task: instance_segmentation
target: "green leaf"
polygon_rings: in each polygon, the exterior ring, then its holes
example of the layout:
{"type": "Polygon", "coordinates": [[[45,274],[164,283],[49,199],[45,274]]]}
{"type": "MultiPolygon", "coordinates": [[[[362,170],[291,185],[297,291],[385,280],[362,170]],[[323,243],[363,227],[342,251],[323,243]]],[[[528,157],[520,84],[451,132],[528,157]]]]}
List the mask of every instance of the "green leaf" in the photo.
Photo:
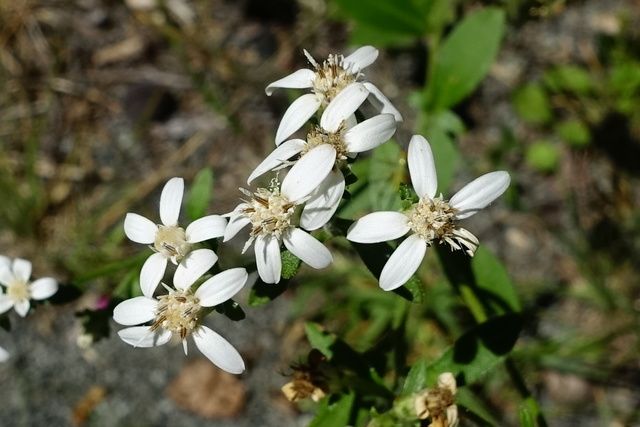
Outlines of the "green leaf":
{"type": "Polygon", "coordinates": [[[262,280],[258,279],[250,291],[248,299],[249,306],[254,307],[259,307],[273,300],[283,293],[287,288],[287,281],[282,281],[277,284],[265,284],[262,280]]]}
{"type": "Polygon", "coordinates": [[[580,95],[585,95],[593,90],[593,81],[588,71],[577,66],[569,65],[557,67],[546,71],[543,77],[544,84],[553,92],[568,92],[580,95]]]}
{"type": "Polygon", "coordinates": [[[342,12],[358,23],[364,24],[381,32],[393,33],[399,35],[403,35],[420,36],[424,34],[428,26],[427,13],[430,2],[420,2],[408,0],[403,1],[391,0],[378,0],[371,2],[363,2],[360,0],[334,0],[342,12]]]}
{"type": "Polygon", "coordinates": [[[230,299],[219,305],[214,309],[219,313],[224,315],[231,320],[236,321],[245,320],[246,316],[244,312],[238,303],[232,299],[230,299]]]}
{"type": "Polygon", "coordinates": [[[505,15],[501,9],[493,8],[486,9],[470,14],[461,21],[448,36],[435,56],[434,70],[429,85],[426,107],[428,111],[436,111],[452,107],[474,91],[477,86],[487,74],[497,55],[504,30],[505,15]]]}
{"type": "Polygon", "coordinates": [[[188,217],[192,221],[203,217],[207,214],[207,210],[211,202],[213,185],[213,173],[211,168],[204,168],[196,175],[190,189],[186,203],[187,213],[188,217]]]}
{"type": "Polygon", "coordinates": [[[466,387],[458,388],[456,396],[456,404],[460,407],[466,408],[464,412],[467,418],[476,418],[472,421],[483,426],[497,426],[501,424],[491,413],[484,402],[475,395],[472,390],[466,387]],[[469,417],[472,413],[475,417],[469,417]]]}
{"type": "Polygon", "coordinates": [[[356,398],[355,393],[332,395],[329,397],[322,400],[318,406],[318,410],[313,420],[309,423],[308,427],[342,427],[347,426],[350,422],[352,412],[356,398]]]}
{"type": "Polygon", "coordinates": [[[350,35],[349,40],[351,45],[358,46],[373,45],[379,47],[409,47],[415,43],[415,36],[410,34],[402,33],[397,33],[389,31],[380,31],[379,28],[361,22],[356,24],[350,35]]]}
{"type": "Polygon", "coordinates": [[[553,117],[551,106],[548,96],[544,89],[539,84],[530,83],[521,87],[514,93],[513,100],[514,108],[523,121],[532,124],[544,124],[550,121],[553,117]]]}
{"type": "Polygon", "coordinates": [[[405,380],[403,388],[402,395],[405,395],[415,393],[426,388],[427,384],[428,362],[426,358],[421,358],[412,366],[405,380]]]}
{"type": "Polygon", "coordinates": [[[334,353],[331,348],[336,342],[336,337],[328,332],[322,329],[321,326],[316,323],[310,322],[305,322],[305,330],[308,340],[312,347],[317,349],[330,360],[332,359],[334,353]]]}
{"type": "Polygon", "coordinates": [[[461,251],[452,251],[446,246],[438,245],[436,249],[446,275],[451,284],[462,294],[464,288],[472,293],[484,304],[480,309],[489,316],[502,314],[522,310],[513,284],[501,263],[484,247],[480,246],[476,252],[474,257],[470,257],[461,251]]]}
{"type": "Polygon", "coordinates": [[[528,146],[525,156],[525,161],[530,167],[540,172],[554,172],[558,167],[560,160],[560,154],[556,145],[548,141],[537,141],[528,146]]]}
{"type": "Polygon", "coordinates": [[[285,250],[281,252],[281,261],[282,265],[281,274],[282,278],[288,279],[294,276],[297,272],[301,264],[301,260],[289,251],[285,250]]]}
{"type": "Polygon", "coordinates": [[[556,127],[556,131],[560,137],[572,145],[580,147],[588,145],[591,139],[591,134],[589,129],[581,120],[576,119],[561,122],[556,127]]]}
{"type": "Polygon", "coordinates": [[[502,362],[512,349],[522,328],[523,322],[520,314],[512,313],[493,318],[475,327],[460,337],[453,346],[429,367],[427,378],[427,384],[435,383],[439,375],[445,372],[451,372],[456,378],[458,387],[474,383],[502,362]]]}
{"type": "Polygon", "coordinates": [[[526,405],[521,405],[519,409],[520,426],[525,427],[535,427],[535,424],[534,419],[529,409],[526,405]]]}
{"type": "Polygon", "coordinates": [[[374,149],[370,162],[369,175],[369,196],[371,200],[371,206],[374,211],[392,211],[399,210],[401,204],[398,191],[401,181],[405,175],[406,171],[406,164],[399,146],[395,142],[390,141],[374,149]]]}

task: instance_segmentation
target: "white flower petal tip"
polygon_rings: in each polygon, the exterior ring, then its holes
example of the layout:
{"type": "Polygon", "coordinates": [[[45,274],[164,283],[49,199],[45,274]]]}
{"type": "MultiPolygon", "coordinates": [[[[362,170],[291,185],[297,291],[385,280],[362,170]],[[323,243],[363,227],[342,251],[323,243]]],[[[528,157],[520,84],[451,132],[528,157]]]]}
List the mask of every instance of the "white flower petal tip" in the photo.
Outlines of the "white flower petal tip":
{"type": "Polygon", "coordinates": [[[302,127],[318,110],[320,108],[321,102],[314,94],[305,94],[293,102],[286,111],[282,119],[276,132],[275,142],[278,146],[281,143],[302,127]]]}
{"type": "Polygon", "coordinates": [[[55,279],[51,278],[42,278],[34,281],[30,286],[30,290],[31,298],[35,300],[43,300],[48,298],[52,296],[57,292],[59,288],[58,283],[55,279]]]}
{"type": "Polygon", "coordinates": [[[158,346],[166,344],[171,339],[172,335],[171,331],[162,330],[150,331],[150,328],[146,326],[135,326],[118,331],[118,335],[126,343],[135,347],[145,348],[158,346]]]}
{"type": "Polygon", "coordinates": [[[323,144],[312,149],[303,156],[291,169],[284,179],[281,186],[281,194],[292,202],[296,202],[312,193],[330,173],[336,160],[336,151],[334,147],[328,144],[323,144]]]}
{"type": "Polygon", "coordinates": [[[376,212],[364,216],[356,221],[349,227],[346,238],[351,241],[359,243],[377,243],[396,239],[407,233],[410,229],[408,224],[409,220],[407,216],[398,212],[376,212]]]}
{"type": "Polygon", "coordinates": [[[310,88],[312,87],[312,83],[315,77],[315,72],[308,69],[300,69],[291,74],[268,85],[265,89],[265,93],[270,97],[276,89],[280,88],[301,89],[310,88]]]}
{"type": "Polygon", "coordinates": [[[370,94],[368,98],[369,102],[381,113],[388,113],[393,115],[397,123],[403,122],[403,118],[401,114],[390,101],[376,86],[371,83],[367,82],[363,82],[363,84],[369,92],[370,94]]]}
{"type": "Polygon", "coordinates": [[[319,269],[325,268],[333,262],[332,254],[323,244],[307,233],[297,228],[291,228],[284,236],[283,241],[288,250],[312,268],[319,269]]]}
{"type": "Polygon", "coordinates": [[[411,139],[408,151],[408,165],[413,186],[417,194],[421,198],[432,198],[436,195],[438,182],[433,154],[430,145],[426,139],[420,135],[414,135],[411,139]]]}
{"type": "Polygon", "coordinates": [[[251,173],[246,183],[250,185],[253,180],[267,172],[273,170],[275,170],[287,164],[288,160],[302,151],[306,145],[305,141],[298,139],[292,139],[281,144],[261,162],[259,166],[251,173]]]}
{"type": "Polygon", "coordinates": [[[204,326],[200,326],[193,336],[196,345],[201,352],[213,363],[221,369],[233,374],[239,374],[245,371],[245,365],[241,356],[233,346],[221,336],[209,328],[204,326]]]}
{"type": "Polygon", "coordinates": [[[323,226],[332,218],[338,207],[344,193],[345,185],[345,181],[342,172],[333,170],[317,189],[312,194],[310,198],[306,203],[300,218],[300,226],[306,230],[311,231],[316,230],[323,226]]]}
{"type": "Polygon", "coordinates": [[[169,180],[165,185],[162,191],[160,201],[160,216],[162,223],[166,226],[177,226],[184,190],[184,179],[176,177],[169,180]]]}
{"type": "Polygon", "coordinates": [[[390,291],[398,288],[408,281],[417,270],[424,258],[426,252],[427,246],[426,242],[417,235],[413,234],[403,241],[396,249],[386,263],[380,275],[379,284],[382,289],[386,291],[390,291]]]}
{"type": "Polygon", "coordinates": [[[218,257],[211,249],[198,249],[189,253],[178,266],[174,275],[174,287],[183,291],[187,289],[208,271],[217,261],[218,257]]]}
{"type": "Polygon", "coordinates": [[[392,137],[396,130],[396,122],[391,114],[381,114],[368,119],[347,130],[343,137],[349,153],[359,153],[373,149],[381,145],[392,137]]]}
{"type": "Polygon", "coordinates": [[[113,317],[116,322],[122,325],[129,326],[142,324],[152,320],[155,316],[155,312],[157,305],[157,300],[143,296],[140,296],[121,302],[114,308],[113,317]]]}
{"type": "Polygon", "coordinates": [[[164,275],[168,261],[164,255],[160,253],[154,253],[146,260],[142,267],[140,274],[140,287],[144,296],[151,298],[164,275]]]}
{"type": "Polygon", "coordinates": [[[154,242],[158,226],[150,220],[140,215],[133,213],[127,213],[124,223],[124,230],[127,237],[134,242],[144,244],[151,244],[154,242]]]}
{"type": "Polygon", "coordinates": [[[198,219],[190,224],[185,231],[186,238],[189,243],[196,243],[220,237],[224,235],[224,232],[227,226],[227,219],[219,215],[210,215],[198,219]]]}
{"type": "Polygon", "coordinates": [[[372,64],[377,58],[379,54],[378,50],[372,46],[363,46],[358,49],[350,55],[344,58],[343,62],[345,67],[353,72],[358,72],[372,64]]]}
{"type": "Polygon", "coordinates": [[[281,276],[281,272],[280,243],[274,236],[269,235],[267,236],[258,236],[255,240],[254,247],[254,251],[256,259],[256,264],[259,275],[262,281],[266,283],[279,283],[281,276]]]}
{"type": "Polygon", "coordinates": [[[203,283],[197,290],[195,295],[200,301],[200,305],[204,307],[212,307],[222,303],[230,299],[246,284],[248,277],[247,271],[243,268],[234,268],[222,272],[212,277],[203,283]]]}
{"type": "Polygon", "coordinates": [[[329,103],[320,120],[320,126],[324,129],[331,132],[336,132],[341,124],[357,110],[367,98],[369,94],[365,86],[360,83],[352,83],[340,91],[336,96],[333,101],[329,103]]]}
{"type": "Polygon", "coordinates": [[[504,171],[496,171],[481,176],[465,186],[452,197],[449,202],[452,207],[458,210],[456,214],[456,219],[461,219],[468,218],[487,206],[504,193],[510,184],[510,177],[508,173],[504,171]]]}

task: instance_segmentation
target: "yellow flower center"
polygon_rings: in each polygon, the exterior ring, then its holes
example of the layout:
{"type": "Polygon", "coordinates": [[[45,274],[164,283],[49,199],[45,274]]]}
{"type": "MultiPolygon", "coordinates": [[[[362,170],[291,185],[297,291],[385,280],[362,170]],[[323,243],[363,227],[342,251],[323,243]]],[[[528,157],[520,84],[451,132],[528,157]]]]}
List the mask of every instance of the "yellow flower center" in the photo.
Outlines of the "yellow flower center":
{"type": "Polygon", "coordinates": [[[172,260],[173,262],[177,262],[177,258],[181,258],[187,255],[191,250],[192,245],[187,240],[185,232],[183,228],[176,226],[170,226],[158,225],[158,229],[154,240],[153,249],[158,252],[163,254],[167,258],[172,260]]]}
{"type": "Polygon", "coordinates": [[[343,55],[329,55],[328,59],[321,66],[313,61],[312,63],[316,69],[316,77],[312,83],[313,91],[322,102],[324,106],[328,105],[340,91],[350,84],[356,81],[359,73],[354,73],[344,68],[344,59],[343,55]]]}
{"type": "Polygon", "coordinates": [[[346,159],[347,149],[346,145],[343,139],[342,134],[345,130],[343,122],[335,132],[330,132],[318,126],[316,126],[308,133],[306,146],[301,155],[303,155],[310,150],[318,146],[325,144],[332,145],[336,151],[336,161],[346,159]]]}
{"type": "Polygon", "coordinates": [[[182,341],[197,328],[201,307],[197,298],[191,294],[189,290],[185,291],[176,290],[169,294],[158,297],[159,303],[156,310],[156,316],[150,330],[153,331],[160,327],[166,330],[179,334],[182,341]]]}
{"type": "Polygon", "coordinates": [[[259,235],[266,235],[271,234],[280,239],[281,235],[291,226],[291,218],[295,210],[296,205],[281,195],[278,188],[269,189],[260,188],[254,194],[248,193],[253,197],[248,203],[249,207],[244,209],[243,213],[249,217],[252,225],[251,237],[254,238],[259,235]]]}
{"type": "Polygon", "coordinates": [[[8,285],[7,290],[7,294],[15,301],[27,300],[30,299],[29,283],[21,280],[16,279],[8,285]]]}

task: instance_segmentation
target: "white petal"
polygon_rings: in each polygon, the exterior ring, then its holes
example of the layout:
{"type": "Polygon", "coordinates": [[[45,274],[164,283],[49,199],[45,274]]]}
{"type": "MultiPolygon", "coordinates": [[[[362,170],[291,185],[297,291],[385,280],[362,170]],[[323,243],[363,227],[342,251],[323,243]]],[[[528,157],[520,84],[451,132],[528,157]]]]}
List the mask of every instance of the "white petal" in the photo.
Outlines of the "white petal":
{"type": "Polygon", "coordinates": [[[408,165],[412,183],[417,195],[421,198],[431,200],[436,194],[438,184],[433,154],[430,145],[426,139],[419,135],[414,135],[410,142],[408,152],[408,165]]]}
{"type": "Polygon", "coordinates": [[[181,207],[184,190],[184,179],[176,177],[169,180],[165,185],[162,192],[160,200],[160,216],[162,223],[166,226],[176,226],[178,223],[180,209],[181,207]]]}
{"type": "Polygon", "coordinates": [[[388,291],[393,290],[401,286],[408,281],[411,276],[416,272],[422,261],[426,252],[427,244],[421,237],[416,234],[412,234],[398,246],[385,265],[380,275],[379,282],[381,289],[388,291]]]}
{"type": "Polygon", "coordinates": [[[150,244],[154,243],[155,238],[158,228],[158,226],[150,220],[140,215],[133,213],[127,213],[124,223],[124,229],[125,233],[129,239],[137,243],[146,244],[150,244]]]}
{"type": "Polygon", "coordinates": [[[309,234],[300,229],[292,227],[283,234],[283,242],[288,250],[312,268],[319,269],[325,268],[334,261],[330,252],[324,245],[309,234]]]}
{"type": "Polygon", "coordinates": [[[157,308],[158,302],[157,300],[143,296],[133,298],[123,301],[114,308],[113,315],[114,320],[119,324],[128,326],[137,325],[151,321],[155,316],[155,312],[157,308]]]}
{"type": "Polygon", "coordinates": [[[281,194],[290,201],[295,203],[313,192],[322,182],[328,175],[332,169],[336,159],[336,151],[334,147],[328,144],[323,144],[312,149],[300,158],[290,170],[284,179],[281,186],[281,194]]]}
{"type": "Polygon", "coordinates": [[[32,265],[30,261],[23,259],[17,259],[13,260],[13,267],[12,265],[13,274],[15,278],[23,282],[28,282],[31,276],[32,269],[32,265]]]}
{"type": "Polygon", "coordinates": [[[350,55],[344,58],[343,64],[345,69],[349,69],[354,72],[358,72],[370,65],[377,59],[378,55],[378,50],[371,46],[363,46],[355,51],[350,55]]]}
{"type": "Polygon", "coordinates": [[[311,88],[313,80],[315,79],[315,72],[309,69],[300,69],[291,74],[268,85],[265,90],[266,93],[269,97],[277,88],[287,88],[296,89],[311,88]]]}
{"type": "Polygon", "coordinates": [[[510,177],[508,173],[504,171],[496,171],[484,175],[476,179],[457,192],[449,201],[450,206],[458,210],[456,214],[456,219],[463,219],[473,215],[494,201],[498,197],[503,194],[510,184],[510,177]]]}
{"type": "Polygon", "coordinates": [[[147,297],[152,297],[157,287],[164,275],[168,261],[164,254],[160,253],[153,253],[145,262],[142,267],[140,275],[140,285],[143,295],[147,297]]]}
{"type": "Polygon", "coordinates": [[[261,279],[266,283],[276,283],[280,282],[281,272],[280,243],[273,235],[269,235],[265,236],[258,236],[255,240],[254,247],[257,269],[261,279]]]}
{"type": "MultiPolygon", "coordinates": [[[[15,280],[14,274],[13,273],[10,267],[2,266],[0,268],[0,284],[7,286],[15,280]]],[[[1,292],[1,287],[0,289],[0,294],[1,292]]]]}
{"type": "Polygon", "coordinates": [[[28,312],[30,307],[30,303],[28,299],[22,299],[24,300],[16,301],[14,305],[14,309],[20,316],[25,317],[28,312]]]}
{"type": "Polygon", "coordinates": [[[15,302],[13,298],[8,296],[9,295],[0,295],[0,314],[4,313],[9,310],[14,306],[15,302]]]}
{"type": "Polygon", "coordinates": [[[385,212],[375,212],[364,216],[356,221],[348,228],[347,239],[354,242],[363,243],[377,243],[392,240],[400,237],[407,233],[410,229],[408,224],[409,218],[404,214],[396,212],[383,211],[385,212]]]}
{"type": "Polygon", "coordinates": [[[369,94],[366,88],[360,83],[352,83],[341,90],[329,104],[322,115],[320,122],[320,126],[324,129],[331,132],[337,131],[341,124],[349,118],[362,104],[369,94]]]}
{"type": "Polygon", "coordinates": [[[212,277],[203,283],[195,292],[195,296],[200,300],[199,305],[206,307],[212,307],[222,303],[233,297],[246,283],[248,276],[246,269],[242,268],[234,268],[222,272],[212,277]]]}
{"type": "Polygon", "coordinates": [[[313,94],[305,94],[293,102],[286,111],[277,129],[275,141],[277,145],[278,145],[298,130],[316,113],[320,106],[321,101],[313,94]]]}
{"type": "Polygon", "coordinates": [[[176,289],[185,290],[189,288],[193,283],[201,277],[214,265],[218,258],[216,254],[211,249],[199,249],[191,252],[182,260],[178,266],[174,275],[173,283],[176,289]]]}
{"type": "Polygon", "coordinates": [[[251,223],[251,220],[246,215],[242,214],[236,214],[238,215],[231,216],[226,228],[224,234],[223,242],[226,242],[231,239],[243,228],[247,225],[251,223]]]}
{"type": "Polygon", "coordinates": [[[193,334],[194,341],[199,350],[213,363],[220,368],[232,374],[241,374],[245,369],[245,365],[242,358],[238,352],[231,344],[218,334],[209,328],[201,325],[193,334]]]}
{"type": "Polygon", "coordinates": [[[343,195],[345,186],[345,181],[342,172],[332,170],[324,181],[320,185],[317,190],[312,193],[311,198],[306,202],[300,218],[300,224],[302,228],[311,231],[315,230],[325,225],[331,218],[337,209],[343,195]]]}
{"type": "Polygon", "coordinates": [[[399,111],[397,110],[389,100],[376,86],[371,83],[367,82],[363,82],[363,84],[370,94],[368,98],[369,102],[381,113],[386,113],[393,114],[395,118],[396,122],[402,122],[403,118],[399,111]]]}
{"type": "Polygon", "coordinates": [[[10,355],[6,350],[0,347],[0,363],[7,361],[9,359],[10,355]]]}
{"type": "Polygon", "coordinates": [[[396,122],[392,114],[380,114],[369,119],[347,130],[343,136],[343,139],[346,144],[348,153],[358,153],[370,150],[375,148],[387,141],[392,137],[396,130],[396,122]]]}
{"type": "Polygon", "coordinates": [[[289,159],[303,150],[306,144],[306,142],[300,139],[292,139],[281,144],[261,162],[251,174],[246,182],[249,184],[256,178],[267,172],[272,170],[284,164],[289,159]]]}
{"type": "Polygon", "coordinates": [[[0,255],[0,268],[4,268],[5,267],[10,268],[11,262],[10,258],[2,255],[0,255]]]}
{"type": "Polygon", "coordinates": [[[223,236],[227,225],[227,219],[219,215],[209,215],[192,222],[185,230],[187,241],[191,243],[195,243],[223,236]]]}
{"type": "Polygon", "coordinates": [[[56,293],[58,289],[58,284],[56,280],[52,278],[42,278],[35,281],[29,286],[31,298],[35,300],[42,300],[50,297],[56,293]]]}
{"type": "Polygon", "coordinates": [[[145,348],[163,345],[167,343],[171,339],[172,333],[169,331],[161,329],[151,332],[149,327],[145,326],[137,326],[128,328],[118,331],[118,334],[123,341],[135,347],[145,348]]]}

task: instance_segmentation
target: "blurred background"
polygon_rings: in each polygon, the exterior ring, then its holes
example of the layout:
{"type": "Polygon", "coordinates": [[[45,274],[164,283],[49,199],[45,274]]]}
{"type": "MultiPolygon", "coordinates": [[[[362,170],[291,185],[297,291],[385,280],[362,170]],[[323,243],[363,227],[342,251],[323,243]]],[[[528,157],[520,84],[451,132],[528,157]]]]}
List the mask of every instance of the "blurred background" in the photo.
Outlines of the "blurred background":
{"type": "MultiPolygon", "coordinates": [[[[430,39],[382,28],[349,0],[0,0],[0,254],[32,260],[35,277],[54,276],[64,285],[59,294],[23,320],[12,312],[1,319],[0,344],[12,357],[0,367],[0,418],[6,426],[256,426],[303,426],[312,419],[313,404],[292,405],[280,393],[290,366],[309,350],[302,323],[309,319],[321,322],[361,350],[381,339],[396,295],[381,295],[374,279],[352,255],[337,256],[335,267],[323,275],[303,269],[280,298],[258,308],[246,307],[246,292],[238,298],[248,317],[240,323],[219,316],[211,325],[237,347],[247,362],[248,372],[238,377],[219,371],[194,350],[185,358],[181,346],[136,350],[120,341],[108,320],[115,301],[129,296],[146,253],[126,239],[121,225],[127,211],[157,219],[159,192],[169,177],[182,176],[188,184],[206,166],[214,172],[213,201],[208,212],[220,214],[233,210],[250,171],[273,149],[275,130],[285,110],[298,93],[281,91],[267,98],[265,85],[309,64],[301,51],[306,48],[319,62],[332,53],[348,53],[367,43],[380,49],[380,58],[364,72],[394,103],[406,119],[394,137],[403,149],[420,126],[415,97],[428,79],[430,39]]],[[[502,261],[515,284],[526,315],[526,325],[513,354],[552,426],[640,426],[640,318],[640,3],[634,0],[517,0],[451,1],[437,20],[443,32],[470,12],[490,6],[505,10],[506,29],[497,58],[484,82],[453,109],[464,126],[454,134],[463,161],[451,187],[456,189],[481,173],[502,168],[513,174],[510,194],[468,228],[502,261]]],[[[412,309],[409,359],[440,354],[455,334],[447,318],[457,316],[459,303],[436,277],[427,280],[428,305],[412,309]]],[[[502,425],[517,425],[517,412],[500,371],[476,388],[502,425]]],[[[233,266],[237,248],[219,249],[223,267],[233,266]]]]}

